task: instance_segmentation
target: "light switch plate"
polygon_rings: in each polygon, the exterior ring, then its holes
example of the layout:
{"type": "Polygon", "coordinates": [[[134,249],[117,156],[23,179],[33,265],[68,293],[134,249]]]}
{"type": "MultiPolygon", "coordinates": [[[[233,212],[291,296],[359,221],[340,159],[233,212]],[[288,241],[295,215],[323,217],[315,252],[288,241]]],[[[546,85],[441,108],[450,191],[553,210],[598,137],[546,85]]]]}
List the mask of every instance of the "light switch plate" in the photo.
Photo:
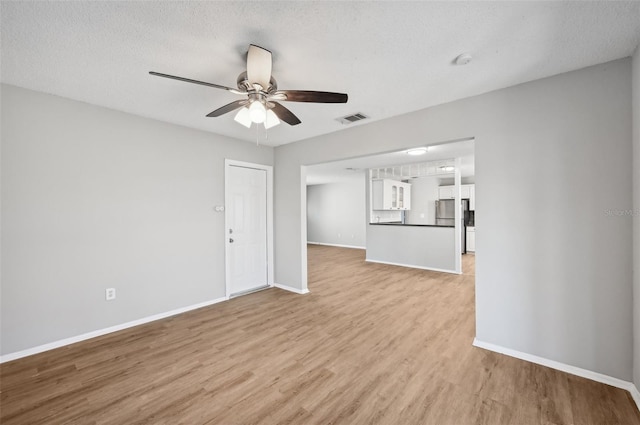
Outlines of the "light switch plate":
{"type": "Polygon", "coordinates": [[[105,297],[107,301],[114,300],[116,297],[116,289],[114,288],[107,288],[105,291],[105,297]]]}

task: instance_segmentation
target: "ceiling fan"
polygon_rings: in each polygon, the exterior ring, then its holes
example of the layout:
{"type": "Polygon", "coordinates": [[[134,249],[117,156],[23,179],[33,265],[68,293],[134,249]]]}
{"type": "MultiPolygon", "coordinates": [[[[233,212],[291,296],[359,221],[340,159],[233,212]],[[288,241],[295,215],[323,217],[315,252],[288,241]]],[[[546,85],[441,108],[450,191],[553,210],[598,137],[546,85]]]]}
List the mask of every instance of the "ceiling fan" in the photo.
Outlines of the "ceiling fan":
{"type": "Polygon", "coordinates": [[[207,86],[228,91],[235,94],[248,96],[247,98],[234,101],[209,113],[206,117],[216,117],[240,109],[234,119],[241,124],[249,128],[254,123],[258,124],[263,123],[266,129],[279,124],[281,120],[292,126],[302,123],[291,111],[278,102],[281,101],[323,103],[346,103],[348,99],[348,94],[319,91],[285,90],[278,90],[277,83],[272,74],[272,55],[270,51],[258,46],[251,44],[247,54],[247,70],[239,75],[237,79],[237,89],[211,83],[150,71],[151,75],[207,86]]]}

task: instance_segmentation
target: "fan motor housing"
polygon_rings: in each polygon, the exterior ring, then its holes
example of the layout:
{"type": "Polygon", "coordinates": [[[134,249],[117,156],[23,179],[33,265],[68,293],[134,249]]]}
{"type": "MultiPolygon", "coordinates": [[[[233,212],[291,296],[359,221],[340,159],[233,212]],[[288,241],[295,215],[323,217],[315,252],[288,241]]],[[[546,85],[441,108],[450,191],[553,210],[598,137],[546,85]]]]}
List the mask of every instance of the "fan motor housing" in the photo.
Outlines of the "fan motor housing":
{"type": "MultiPolygon", "coordinates": [[[[258,91],[255,86],[250,83],[247,77],[247,71],[240,73],[237,79],[237,85],[239,89],[244,92],[251,92],[258,91]]],[[[277,83],[274,77],[272,75],[269,83],[269,87],[259,90],[266,94],[271,93],[277,90],[277,83]]]]}

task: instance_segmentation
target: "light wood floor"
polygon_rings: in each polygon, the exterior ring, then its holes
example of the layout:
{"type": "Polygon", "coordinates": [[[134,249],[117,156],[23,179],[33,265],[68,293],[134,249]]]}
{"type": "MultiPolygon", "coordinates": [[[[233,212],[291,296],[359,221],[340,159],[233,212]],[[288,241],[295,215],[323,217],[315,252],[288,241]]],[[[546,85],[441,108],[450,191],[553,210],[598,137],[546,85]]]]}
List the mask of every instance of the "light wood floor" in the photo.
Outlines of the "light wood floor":
{"type": "Polygon", "coordinates": [[[465,274],[460,276],[364,263],[364,250],[309,246],[309,295],[300,296],[273,288],[185,314],[1,365],[1,424],[266,424],[440,424],[546,424],[640,424],[640,417],[628,392],[474,347],[474,256],[465,256],[465,274]]]}

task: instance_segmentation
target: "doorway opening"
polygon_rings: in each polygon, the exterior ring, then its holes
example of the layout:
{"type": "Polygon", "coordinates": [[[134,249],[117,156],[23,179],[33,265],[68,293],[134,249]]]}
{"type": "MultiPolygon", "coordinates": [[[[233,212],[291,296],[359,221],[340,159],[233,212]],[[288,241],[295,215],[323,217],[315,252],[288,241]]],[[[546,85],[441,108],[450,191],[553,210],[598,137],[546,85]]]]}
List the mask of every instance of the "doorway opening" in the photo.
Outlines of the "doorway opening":
{"type": "Polygon", "coordinates": [[[466,272],[466,256],[473,256],[475,251],[475,139],[470,138],[420,147],[423,155],[411,155],[417,150],[413,147],[386,153],[305,166],[307,188],[306,209],[307,244],[313,244],[366,249],[366,261],[461,274],[466,272]],[[382,199],[385,188],[389,189],[389,200],[382,199]]]}

